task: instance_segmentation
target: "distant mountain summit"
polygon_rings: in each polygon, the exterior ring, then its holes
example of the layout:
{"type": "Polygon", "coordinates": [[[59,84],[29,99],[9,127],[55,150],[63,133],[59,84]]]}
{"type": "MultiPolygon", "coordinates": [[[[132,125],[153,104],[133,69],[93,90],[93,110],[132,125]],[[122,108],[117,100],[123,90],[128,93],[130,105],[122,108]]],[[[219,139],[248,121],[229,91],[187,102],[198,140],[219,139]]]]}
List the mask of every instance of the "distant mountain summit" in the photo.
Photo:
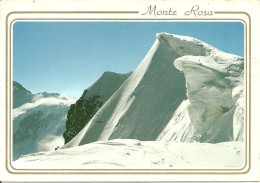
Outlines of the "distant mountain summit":
{"type": "Polygon", "coordinates": [[[132,73],[122,74],[110,72],[105,72],[102,76],[86,89],[82,95],[75,104],[72,104],[68,112],[66,124],[66,130],[63,135],[64,139],[66,144],[79,133],[88,122],[111,96],[115,93],[131,74],[132,73]]]}
{"type": "Polygon", "coordinates": [[[55,93],[49,93],[45,92],[36,94],[33,94],[22,86],[22,85],[14,81],[13,92],[14,93],[13,100],[14,106],[19,106],[13,109],[13,160],[15,160],[22,155],[41,151],[45,151],[54,150],[57,146],[61,146],[65,143],[62,135],[65,130],[65,126],[66,116],[70,105],[76,101],[74,98],[68,96],[55,93]]]}
{"type": "Polygon", "coordinates": [[[19,107],[24,104],[32,101],[32,99],[34,95],[29,91],[22,86],[22,85],[15,81],[13,81],[13,108],[15,108],[19,107]]]}
{"type": "Polygon", "coordinates": [[[19,83],[15,81],[13,81],[13,88],[14,90],[18,90],[25,91],[31,94],[31,92],[26,89],[19,83]]]}

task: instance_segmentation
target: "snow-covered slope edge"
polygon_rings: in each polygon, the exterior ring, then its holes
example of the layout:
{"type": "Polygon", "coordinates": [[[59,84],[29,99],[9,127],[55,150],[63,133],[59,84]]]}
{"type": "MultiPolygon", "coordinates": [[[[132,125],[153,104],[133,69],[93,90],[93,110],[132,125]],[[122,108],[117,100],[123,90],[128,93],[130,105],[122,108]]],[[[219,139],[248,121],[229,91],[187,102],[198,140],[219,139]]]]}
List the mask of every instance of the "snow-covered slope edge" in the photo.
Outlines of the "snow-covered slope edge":
{"type": "Polygon", "coordinates": [[[101,141],[66,149],[61,149],[51,152],[42,152],[23,156],[12,164],[15,168],[28,169],[75,169],[104,169],[108,168],[121,169],[127,168],[138,169],[147,169],[152,168],[159,169],[163,168],[170,169],[227,169],[242,168],[244,164],[244,157],[243,142],[228,142],[216,144],[200,143],[181,143],[162,141],[140,141],[133,139],[116,139],[118,140],[101,141]]]}
{"type": "Polygon", "coordinates": [[[67,117],[66,126],[66,130],[63,135],[66,144],[68,142],[77,135],[88,122],[102,106],[119,88],[132,73],[121,74],[112,72],[106,72],[98,79],[85,90],[80,98],[76,102],[76,103],[71,105],[67,117]]]}
{"type": "Polygon", "coordinates": [[[34,94],[31,102],[24,104],[17,108],[13,109],[13,160],[15,160],[22,155],[42,151],[47,151],[54,150],[55,147],[64,145],[64,140],[62,134],[65,130],[65,126],[66,116],[70,105],[75,102],[75,99],[71,97],[54,93],[45,93],[34,94]]]}

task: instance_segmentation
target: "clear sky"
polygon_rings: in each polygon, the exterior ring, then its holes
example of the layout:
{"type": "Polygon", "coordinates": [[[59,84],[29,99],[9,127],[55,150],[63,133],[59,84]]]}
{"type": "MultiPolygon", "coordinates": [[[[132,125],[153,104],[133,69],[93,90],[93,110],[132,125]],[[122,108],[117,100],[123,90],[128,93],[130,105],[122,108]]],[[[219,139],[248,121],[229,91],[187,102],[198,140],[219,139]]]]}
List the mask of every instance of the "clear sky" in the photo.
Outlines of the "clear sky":
{"type": "Polygon", "coordinates": [[[52,92],[66,94],[78,98],[86,88],[106,71],[111,71],[121,73],[126,73],[134,70],[142,60],[151,47],[155,40],[155,34],[162,32],[191,36],[201,40],[223,51],[241,56],[244,56],[244,27],[242,23],[236,22],[138,22],[15,22],[13,29],[13,70],[14,80],[20,83],[27,89],[33,93],[44,92],[52,92]]]}

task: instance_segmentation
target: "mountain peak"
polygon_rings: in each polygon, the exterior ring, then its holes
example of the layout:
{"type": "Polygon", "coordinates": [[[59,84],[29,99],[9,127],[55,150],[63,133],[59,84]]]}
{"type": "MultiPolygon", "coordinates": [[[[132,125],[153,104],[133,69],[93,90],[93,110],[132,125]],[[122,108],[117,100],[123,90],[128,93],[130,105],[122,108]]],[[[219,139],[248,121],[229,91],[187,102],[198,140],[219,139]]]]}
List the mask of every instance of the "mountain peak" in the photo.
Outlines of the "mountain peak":
{"type": "Polygon", "coordinates": [[[13,81],[13,88],[17,90],[21,90],[25,91],[29,93],[32,93],[30,91],[25,88],[19,83],[15,81],[13,81]]]}
{"type": "MultiPolygon", "coordinates": [[[[209,138],[203,133],[207,126],[200,129],[195,126],[198,124],[193,114],[191,115],[188,109],[190,101],[193,104],[193,100],[200,101],[194,98],[191,91],[195,91],[195,89],[186,91],[195,85],[199,87],[205,83],[193,82],[187,86],[184,74],[180,72],[181,69],[172,64],[174,60],[180,60],[186,56],[191,56],[189,62],[202,63],[206,66],[219,66],[216,71],[222,71],[222,65],[217,63],[227,63],[223,69],[227,69],[229,60],[238,61],[243,64],[241,57],[223,52],[206,43],[192,37],[175,35],[166,33],[160,33],[156,35],[156,40],[152,47],[143,60],[131,75],[108,100],[97,113],[80,132],[65,147],[69,147],[86,144],[95,141],[116,139],[117,138],[126,138],[142,140],[156,140],[160,134],[160,139],[165,134],[161,134],[168,123],[172,121],[171,131],[176,133],[180,129],[185,129],[182,132],[171,134],[169,140],[176,139],[187,142],[194,141],[193,135],[197,132],[203,136],[204,141],[227,140],[223,138],[219,139],[217,136],[213,139],[209,138]],[[178,118],[180,113],[183,118],[178,118]],[[196,127],[196,131],[192,130],[196,127]],[[189,119],[192,115],[192,120],[189,119]]],[[[230,105],[225,105],[221,103],[215,107],[209,108],[211,110],[205,114],[211,116],[211,113],[219,112],[215,117],[218,119],[234,106],[235,101],[232,97],[232,87],[236,85],[225,85],[226,82],[233,82],[224,77],[219,82],[214,82],[219,73],[216,73],[209,82],[204,84],[208,86],[216,84],[216,86],[211,86],[212,90],[221,93],[223,84],[227,89],[224,94],[215,100],[229,99],[230,105]]],[[[91,87],[99,88],[98,92],[107,90],[107,88],[97,87],[101,80],[105,81],[108,80],[101,77],[98,83],[95,82],[91,87]]],[[[242,65],[238,68],[233,66],[230,70],[243,69],[242,65]]],[[[219,131],[216,135],[221,134],[222,129],[220,126],[219,131]]],[[[210,93],[204,92],[203,94],[208,95],[210,100],[210,93]]],[[[232,119],[227,121],[228,125],[232,123],[232,119]]],[[[240,80],[235,73],[234,77],[240,80]]],[[[232,111],[227,115],[232,116],[232,111]]],[[[210,117],[206,120],[211,121],[210,117]]],[[[226,135],[232,135],[230,132],[226,135]]],[[[182,66],[178,61],[178,65],[182,66]]]]}
{"type": "Polygon", "coordinates": [[[236,55],[224,52],[204,42],[193,37],[180,35],[167,33],[161,32],[163,33],[160,33],[156,34],[156,39],[161,43],[168,43],[171,48],[180,53],[181,56],[189,55],[198,56],[210,56],[217,60],[226,60],[230,59],[235,60],[239,60],[239,62],[243,62],[243,57],[236,55]]]}
{"type": "Polygon", "coordinates": [[[129,75],[133,72],[123,73],[125,74],[110,71],[105,71],[102,75],[101,77],[115,76],[120,76],[118,77],[122,76],[129,75]]]}
{"type": "Polygon", "coordinates": [[[22,85],[15,81],[13,81],[13,108],[16,108],[21,106],[22,105],[26,103],[31,102],[32,99],[34,95],[29,91],[22,86],[22,85]]]}
{"type": "Polygon", "coordinates": [[[156,39],[161,40],[175,42],[173,41],[177,42],[181,41],[182,42],[191,42],[195,43],[200,44],[214,48],[212,46],[205,43],[193,37],[180,35],[167,33],[163,32],[161,33],[157,33],[156,35],[156,39]]]}

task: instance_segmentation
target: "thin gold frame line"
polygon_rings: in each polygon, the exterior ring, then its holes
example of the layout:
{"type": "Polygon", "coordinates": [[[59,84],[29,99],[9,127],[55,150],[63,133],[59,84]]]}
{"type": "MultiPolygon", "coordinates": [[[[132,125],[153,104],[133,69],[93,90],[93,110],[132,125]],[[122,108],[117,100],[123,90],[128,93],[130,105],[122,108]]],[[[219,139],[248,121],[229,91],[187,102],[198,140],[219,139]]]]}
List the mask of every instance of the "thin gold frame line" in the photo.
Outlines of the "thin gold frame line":
{"type": "MultiPolygon", "coordinates": [[[[10,35],[10,37],[11,37],[11,36],[10,35]]],[[[40,169],[39,168],[39,170],[40,170],[40,169]]],[[[158,170],[158,169],[157,168],[157,170],[158,170]]],[[[185,168],[185,170],[186,170],[186,169],[185,168]]]]}
{"type": "Polygon", "coordinates": [[[12,14],[18,14],[16,13],[21,14],[21,13],[24,14],[139,14],[139,11],[67,11],[69,12],[63,11],[13,11],[8,14],[8,16],[12,14]]]}
{"type": "MultiPolygon", "coordinates": [[[[187,169],[173,169],[175,170],[171,170],[169,171],[180,170],[189,170],[187,169]]],[[[216,171],[219,171],[221,169],[216,169],[216,171]]],[[[39,170],[46,170],[44,169],[36,169],[39,170]]],[[[198,170],[206,170],[204,169],[197,169],[198,170]]],[[[212,171],[213,170],[215,169],[208,169],[212,171]]],[[[135,170],[139,170],[137,169],[132,169],[135,170]]],[[[196,171],[196,169],[195,169],[192,170],[196,171]]],[[[159,170],[161,169],[157,169],[155,170],[159,170]]],[[[146,169],[145,169],[146,171],[148,170],[146,169]]],[[[162,169],[162,170],[166,171],[163,169],[162,169]]],[[[11,40],[11,35],[10,38],[11,40]]],[[[11,96],[11,91],[10,94],[11,96]]],[[[12,165],[11,167],[13,168],[12,165]]],[[[29,169],[24,169],[27,170],[29,169]]],[[[68,170],[70,169],[65,169],[68,170]]],[[[111,170],[113,169],[108,169],[111,170]]],[[[114,169],[117,170],[119,169],[114,169]]],[[[229,170],[231,169],[226,169],[229,170]]],[[[18,170],[17,168],[16,170],[18,170]]],[[[19,170],[21,170],[20,168],[19,170]]],[[[55,170],[54,168],[53,170],[55,170]]],[[[127,170],[126,168],[125,170],[127,170]]],[[[222,170],[224,170],[223,168],[222,170]]],[[[240,168],[239,170],[241,170],[240,168]]],[[[11,55],[10,56],[11,58],[11,55]]],[[[11,74],[10,75],[11,77],[11,74]]],[[[233,170],[234,172],[234,169],[233,170]]]]}
{"type": "MultiPolygon", "coordinates": [[[[166,171],[164,169],[155,169],[158,170],[163,170],[166,171]]],[[[41,169],[37,169],[37,170],[41,170],[41,169]]],[[[64,170],[68,170],[70,169],[66,169],[64,170]]],[[[44,169],[42,169],[42,170],[46,170],[44,169]]],[[[193,169],[193,170],[197,171],[194,169],[193,169]]],[[[219,171],[219,169],[216,170],[219,171]]],[[[54,170],[56,169],[51,169],[54,170]]],[[[98,169],[101,170],[103,169],[98,169]]],[[[129,169],[124,169],[127,170],[129,169]]],[[[187,170],[189,169],[184,169],[187,170]]],[[[229,170],[231,169],[226,169],[229,170]]],[[[169,170],[172,171],[174,170],[169,170]]],[[[19,170],[21,170],[20,168],[19,170]]],[[[109,170],[111,170],[110,168],[109,170]]],[[[116,170],[118,170],[117,168],[116,170]]],[[[146,168],[145,170],[147,170],[146,168]]],[[[203,168],[202,170],[204,170],[203,168]]],[[[242,167],[242,169],[243,169],[243,168],[242,167]]],[[[27,170],[27,169],[26,168],[26,170],[27,170]]],[[[72,170],[73,170],[73,169],[72,168],[72,170]]],[[[166,170],[167,170],[167,169],[166,168],[166,170]]],[[[175,170],[176,170],[176,169],[175,168],[175,170]]],[[[234,172],[234,169],[233,170],[234,172]]]]}
{"type": "Polygon", "coordinates": [[[173,20],[178,21],[194,22],[196,20],[200,20],[197,22],[209,21],[214,20],[224,20],[237,21],[244,22],[247,26],[246,21],[245,23],[243,19],[235,18],[237,19],[218,19],[216,18],[212,19],[206,18],[202,19],[194,18],[181,18],[177,19],[169,18],[158,19],[150,18],[126,18],[128,19],[120,18],[81,18],[17,18],[12,21],[12,22],[18,20],[24,20],[43,21],[41,22],[48,21],[54,21],[52,22],[62,21],[66,22],[78,20],[79,21],[83,21],[87,22],[96,21],[98,20],[99,22],[114,21],[112,22],[119,21],[124,21],[128,22],[137,21],[143,21],[148,22],[156,20],[157,21],[169,21],[173,20]]]}
{"type": "MultiPolygon", "coordinates": [[[[151,20],[155,20],[159,21],[163,19],[160,19],[153,19],[151,20]]],[[[246,21],[245,23],[242,19],[238,19],[239,20],[241,21],[242,20],[247,26],[246,21]]],[[[174,19],[164,19],[165,20],[176,20],[174,19]]],[[[204,19],[193,19],[196,20],[206,20],[204,19]]],[[[169,170],[171,171],[175,171],[179,169],[173,169],[175,170],[169,170]]],[[[142,19],[144,20],[148,20],[148,21],[152,19],[142,19]]],[[[10,71],[10,80],[11,78],[11,69],[10,71]]],[[[122,20],[130,20],[128,19],[119,19],[122,20]]],[[[180,169],[183,170],[190,170],[188,169],[180,169]]],[[[190,19],[183,19],[186,20],[192,20],[190,19]]],[[[214,20],[212,19],[205,19],[208,20],[214,20]]],[[[11,34],[10,36],[10,42],[11,40],[11,34]]],[[[195,169],[191,169],[195,171],[197,170],[195,169]]],[[[93,19],[96,20],[101,20],[99,19],[93,19]]],[[[107,19],[101,19],[104,20],[109,20],[107,19]]],[[[136,20],[141,20],[139,19],[133,19],[136,20]]],[[[183,20],[181,19],[175,19],[178,20],[183,20]]],[[[216,20],[221,20],[219,19],[213,19],[216,20]]],[[[229,19],[222,19],[224,20],[228,20],[229,19]]],[[[162,170],[160,169],[154,169],[157,170],[162,170]]],[[[216,169],[218,171],[221,169],[216,169]]],[[[235,19],[231,19],[229,20],[234,20],[235,19]]],[[[162,171],[165,171],[163,168],[162,171]]],[[[110,20],[114,20],[116,19],[112,19],[110,20]]],[[[11,92],[10,90],[10,94],[11,96],[11,92]]],[[[110,169],[108,170],[112,170],[114,169],[110,169]]],[[[135,169],[133,170],[137,170],[139,169],[135,169]]],[[[146,171],[148,170],[146,169],[145,169],[146,171]]],[[[74,20],[76,19],[71,19],[74,20]]],[[[123,169],[126,170],[128,169],[123,169]]],[[[206,169],[201,169],[204,170],[206,169]]],[[[210,169],[213,170],[214,170],[214,169],[210,169]]],[[[229,170],[231,169],[226,169],[229,170]]],[[[37,20],[39,20],[38,18],[37,20]]],[[[53,18],[52,20],[54,20],[53,18]]],[[[86,20],[85,18],[84,20],[86,20]]],[[[88,18],[87,20],[89,20],[88,18]]],[[[101,170],[100,168],[99,170],[101,170]]],[[[117,168],[116,170],[118,170],[117,168]]],[[[11,33],[11,30],[10,31],[11,33]]],[[[10,56],[11,58],[11,55],[10,56]]],[[[234,169],[233,170],[234,172],[234,169]]]]}

